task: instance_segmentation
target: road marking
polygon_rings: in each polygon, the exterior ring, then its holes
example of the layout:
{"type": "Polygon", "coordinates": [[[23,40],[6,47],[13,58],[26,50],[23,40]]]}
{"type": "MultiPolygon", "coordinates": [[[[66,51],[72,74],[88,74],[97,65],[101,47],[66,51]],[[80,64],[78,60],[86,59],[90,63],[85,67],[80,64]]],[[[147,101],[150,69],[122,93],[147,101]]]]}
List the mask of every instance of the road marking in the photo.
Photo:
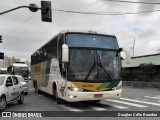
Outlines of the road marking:
{"type": "Polygon", "coordinates": [[[108,104],[104,102],[100,102],[103,104],[108,105],[112,107],[114,107],[120,109],[127,109],[128,107],[118,105],[109,103],[108,104]]]}
{"type": "Polygon", "coordinates": [[[63,108],[70,110],[68,111],[80,112],[84,112],[82,110],[68,106],[60,105],[58,106],[65,107],[63,108]]]}
{"type": "Polygon", "coordinates": [[[121,98],[119,99],[130,101],[135,102],[148,104],[153,105],[160,106],[160,104],[158,103],[148,102],[146,101],[136,100],[125,98],[121,98]]]}
{"type": "Polygon", "coordinates": [[[135,99],[147,101],[152,102],[159,102],[152,99],[148,99],[140,98],[135,98],[135,99]]]}
{"type": "Polygon", "coordinates": [[[143,97],[149,98],[156,99],[160,100],[160,97],[153,97],[145,96],[143,97]]]}
{"type": "Polygon", "coordinates": [[[106,111],[107,109],[99,107],[93,106],[86,106],[89,107],[97,111],[106,111]]]}
{"type": "Polygon", "coordinates": [[[106,101],[115,102],[124,104],[136,107],[140,107],[140,108],[144,107],[148,107],[147,106],[133,103],[126,102],[118,100],[106,99],[106,101]]]}

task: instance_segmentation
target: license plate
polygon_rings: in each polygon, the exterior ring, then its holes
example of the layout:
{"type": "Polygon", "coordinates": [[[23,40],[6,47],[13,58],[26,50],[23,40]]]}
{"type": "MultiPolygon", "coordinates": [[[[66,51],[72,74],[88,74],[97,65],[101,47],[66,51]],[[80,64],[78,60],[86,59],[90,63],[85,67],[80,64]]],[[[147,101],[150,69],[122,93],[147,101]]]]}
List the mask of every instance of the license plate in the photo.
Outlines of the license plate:
{"type": "Polygon", "coordinates": [[[103,94],[94,94],[94,98],[102,98],[103,96],[103,94]]]}

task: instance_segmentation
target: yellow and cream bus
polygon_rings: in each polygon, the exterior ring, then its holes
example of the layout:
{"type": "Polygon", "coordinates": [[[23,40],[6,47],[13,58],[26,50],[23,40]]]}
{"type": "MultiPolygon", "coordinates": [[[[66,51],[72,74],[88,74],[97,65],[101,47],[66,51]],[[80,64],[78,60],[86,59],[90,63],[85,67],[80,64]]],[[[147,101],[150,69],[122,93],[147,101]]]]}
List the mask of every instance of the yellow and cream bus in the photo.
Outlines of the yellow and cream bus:
{"type": "MultiPolygon", "coordinates": [[[[117,99],[121,97],[122,89],[122,79],[120,75],[121,71],[121,58],[120,53],[123,49],[119,48],[117,40],[115,35],[101,33],[93,31],[68,30],[67,30],[66,31],[62,31],[52,39],[45,44],[36,51],[31,55],[31,71],[32,79],[34,84],[35,90],[38,94],[41,91],[48,93],[54,96],[57,103],[61,103],[62,99],[69,102],[82,101],[98,101],[109,98],[117,99]]],[[[130,57],[127,51],[125,51],[126,55],[126,62],[130,63],[130,57]]]]}

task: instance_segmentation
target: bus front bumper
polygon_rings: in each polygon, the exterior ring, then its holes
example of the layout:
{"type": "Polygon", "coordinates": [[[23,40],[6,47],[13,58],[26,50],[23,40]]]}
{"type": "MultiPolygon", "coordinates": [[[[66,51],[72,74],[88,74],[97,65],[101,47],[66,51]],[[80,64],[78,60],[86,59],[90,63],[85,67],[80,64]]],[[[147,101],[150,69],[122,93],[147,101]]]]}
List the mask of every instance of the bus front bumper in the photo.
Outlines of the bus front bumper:
{"type": "Polygon", "coordinates": [[[68,91],[68,94],[66,96],[66,101],[70,102],[83,101],[97,100],[108,99],[117,99],[121,98],[122,89],[118,89],[120,90],[107,91],[95,92],[82,92],[68,91]]]}

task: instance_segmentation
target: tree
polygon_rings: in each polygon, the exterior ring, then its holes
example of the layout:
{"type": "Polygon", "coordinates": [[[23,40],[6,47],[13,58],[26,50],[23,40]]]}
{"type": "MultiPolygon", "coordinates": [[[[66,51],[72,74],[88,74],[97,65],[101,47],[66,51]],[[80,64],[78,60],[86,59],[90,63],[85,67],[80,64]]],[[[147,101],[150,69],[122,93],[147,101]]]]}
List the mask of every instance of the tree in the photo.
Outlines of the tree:
{"type": "Polygon", "coordinates": [[[140,76],[141,80],[146,81],[153,81],[154,78],[155,80],[156,76],[156,68],[154,64],[150,63],[141,63],[139,66],[139,68],[141,72],[140,76]]]}

